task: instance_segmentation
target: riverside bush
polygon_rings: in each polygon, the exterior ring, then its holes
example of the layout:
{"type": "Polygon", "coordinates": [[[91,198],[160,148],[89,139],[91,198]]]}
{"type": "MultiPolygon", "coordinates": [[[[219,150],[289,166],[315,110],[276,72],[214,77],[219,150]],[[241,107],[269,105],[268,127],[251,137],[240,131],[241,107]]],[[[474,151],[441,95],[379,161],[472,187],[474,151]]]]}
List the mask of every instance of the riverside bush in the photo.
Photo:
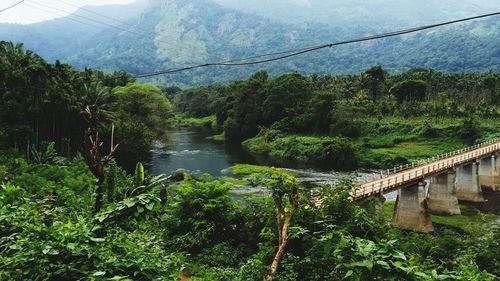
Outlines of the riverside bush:
{"type": "Polygon", "coordinates": [[[347,138],[337,137],[327,137],[319,138],[315,137],[295,136],[278,137],[273,140],[269,141],[263,135],[246,141],[242,145],[252,153],[258,153],[271,156],[275,160],[280,163],[293,163],[298,166],[311,165],[322,165],[333,169],[349,170],[357,166],[358,161],[358,156],[356,152],[356,148],[351,144],[347,138]]]}

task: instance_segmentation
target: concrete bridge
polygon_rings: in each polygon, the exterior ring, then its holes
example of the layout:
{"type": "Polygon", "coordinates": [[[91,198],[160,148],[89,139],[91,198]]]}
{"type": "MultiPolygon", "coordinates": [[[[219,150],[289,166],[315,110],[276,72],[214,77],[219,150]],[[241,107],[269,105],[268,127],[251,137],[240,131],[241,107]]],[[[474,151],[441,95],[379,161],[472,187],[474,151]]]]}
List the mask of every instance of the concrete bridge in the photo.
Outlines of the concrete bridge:
{"type": "Polygon", "coordinates": [[[356,201],[397,190],[398,194],[393,215],[392,224],[398,228],[424,232],[433,232],[433,227],[429,213],[454,215],[459,213],[458,200],[474,202],[485,202],[481,189],[486,188],[496,191],[500,191],[500,139],[496,139],[491,141],[435,157],[419,161],[410,165],[402,166],[387,170],[377,177],[356,185],[350,192],[352,200],[356,201]]]}

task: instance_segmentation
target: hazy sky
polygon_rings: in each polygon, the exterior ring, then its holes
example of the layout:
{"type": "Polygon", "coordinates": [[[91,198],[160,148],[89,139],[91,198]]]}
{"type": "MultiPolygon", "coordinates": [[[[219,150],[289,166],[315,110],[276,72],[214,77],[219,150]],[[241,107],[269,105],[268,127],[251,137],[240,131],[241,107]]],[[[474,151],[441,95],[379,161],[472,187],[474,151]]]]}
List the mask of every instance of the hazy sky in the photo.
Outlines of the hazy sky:
{"type": "MultiPolygon", "coordinates": [[[[25,0],[24,2],[11,9],[0,13],[0,22],[19,23],[24,23],[22,24],[37,22],[63,16],[75,11],[77,8],[73,6],[116,4],[126,4],[136,1],[134,0],[25,0]]],[[[0,10],[18,2],[21,0],[0,0],[0,10]]]]}

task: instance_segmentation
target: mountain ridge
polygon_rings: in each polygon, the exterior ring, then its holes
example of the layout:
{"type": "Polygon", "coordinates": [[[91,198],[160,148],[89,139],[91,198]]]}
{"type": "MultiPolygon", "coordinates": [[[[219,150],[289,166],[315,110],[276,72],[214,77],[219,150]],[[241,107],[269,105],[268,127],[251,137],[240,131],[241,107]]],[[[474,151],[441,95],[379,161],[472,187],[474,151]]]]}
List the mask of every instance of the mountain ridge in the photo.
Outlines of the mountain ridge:
{"type": "MultiPolygon", "coordinates": [[[[24,26],[0,25],[1,39],[21,42],[50,61],[58,59],[81,68],[89,66],[108,71],[123,70],[137,74],[201,63],[232,59],[308,46],[375,34],[390,27],[381,24],[359,27],[340,24],[333,25],[319,21],[304,23],[285,22],[259,15],[251,14],[209,0],[149,0],[142,0],[129,5],[123,5],[120,9],[111,7],[92,7],[93,11],[100,13],[110,9],[122,10],[122,20],[141,27],[130,32],[104,27],[95,31],[73,24],[66,18],[24,26]]],[[[433,68],[446,71],[484,71],[490,69],[499,70],[500,61],[500,24],[497,18],[483,20],[426,31],[404,36],[343,46],[269,64],[237,68],[208,68],[155,78],[154,82],[183,85],[199,85],[231,81],[245,78],[256,70],[265,69],[274,75],[297,70],[307,74],[351,73],[364,70],[375,64],[380,64],[391,71],[402,71],[414,68],[433,68]]],[[[389,2],[394,0],[376,0],[389,2]]]]}

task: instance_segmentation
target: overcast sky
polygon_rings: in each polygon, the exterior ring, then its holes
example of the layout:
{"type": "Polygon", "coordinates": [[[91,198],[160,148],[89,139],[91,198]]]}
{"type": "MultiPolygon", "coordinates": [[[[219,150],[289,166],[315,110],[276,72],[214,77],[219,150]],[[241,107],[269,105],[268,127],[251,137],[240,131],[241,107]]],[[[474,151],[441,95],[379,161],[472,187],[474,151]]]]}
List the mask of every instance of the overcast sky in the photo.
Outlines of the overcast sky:
{"type": "MultiPolygon", "coordinates": [[[[135,0],[25,0],[24,2],[6,11],[0,13],[0,22],[19,23],[27,24],[51,19],[57,17],[63,16],[75,11],[77,8],[73,6],[116,4],[125,4],[133,2],[135,0]],[[54,10],[47,7],[47,6],[55,8],[59,10],[54,10]],[[68,12],[61,12],[60,10],[66,11],[68,12]],[[46,10],[48,11],[41,11],[41,9],[46,10]],[[70,3],[71,5],[65,4],[70,3]]],[[[0,10],[10,6],[21,0],[0,0],[0,10]]]]}

